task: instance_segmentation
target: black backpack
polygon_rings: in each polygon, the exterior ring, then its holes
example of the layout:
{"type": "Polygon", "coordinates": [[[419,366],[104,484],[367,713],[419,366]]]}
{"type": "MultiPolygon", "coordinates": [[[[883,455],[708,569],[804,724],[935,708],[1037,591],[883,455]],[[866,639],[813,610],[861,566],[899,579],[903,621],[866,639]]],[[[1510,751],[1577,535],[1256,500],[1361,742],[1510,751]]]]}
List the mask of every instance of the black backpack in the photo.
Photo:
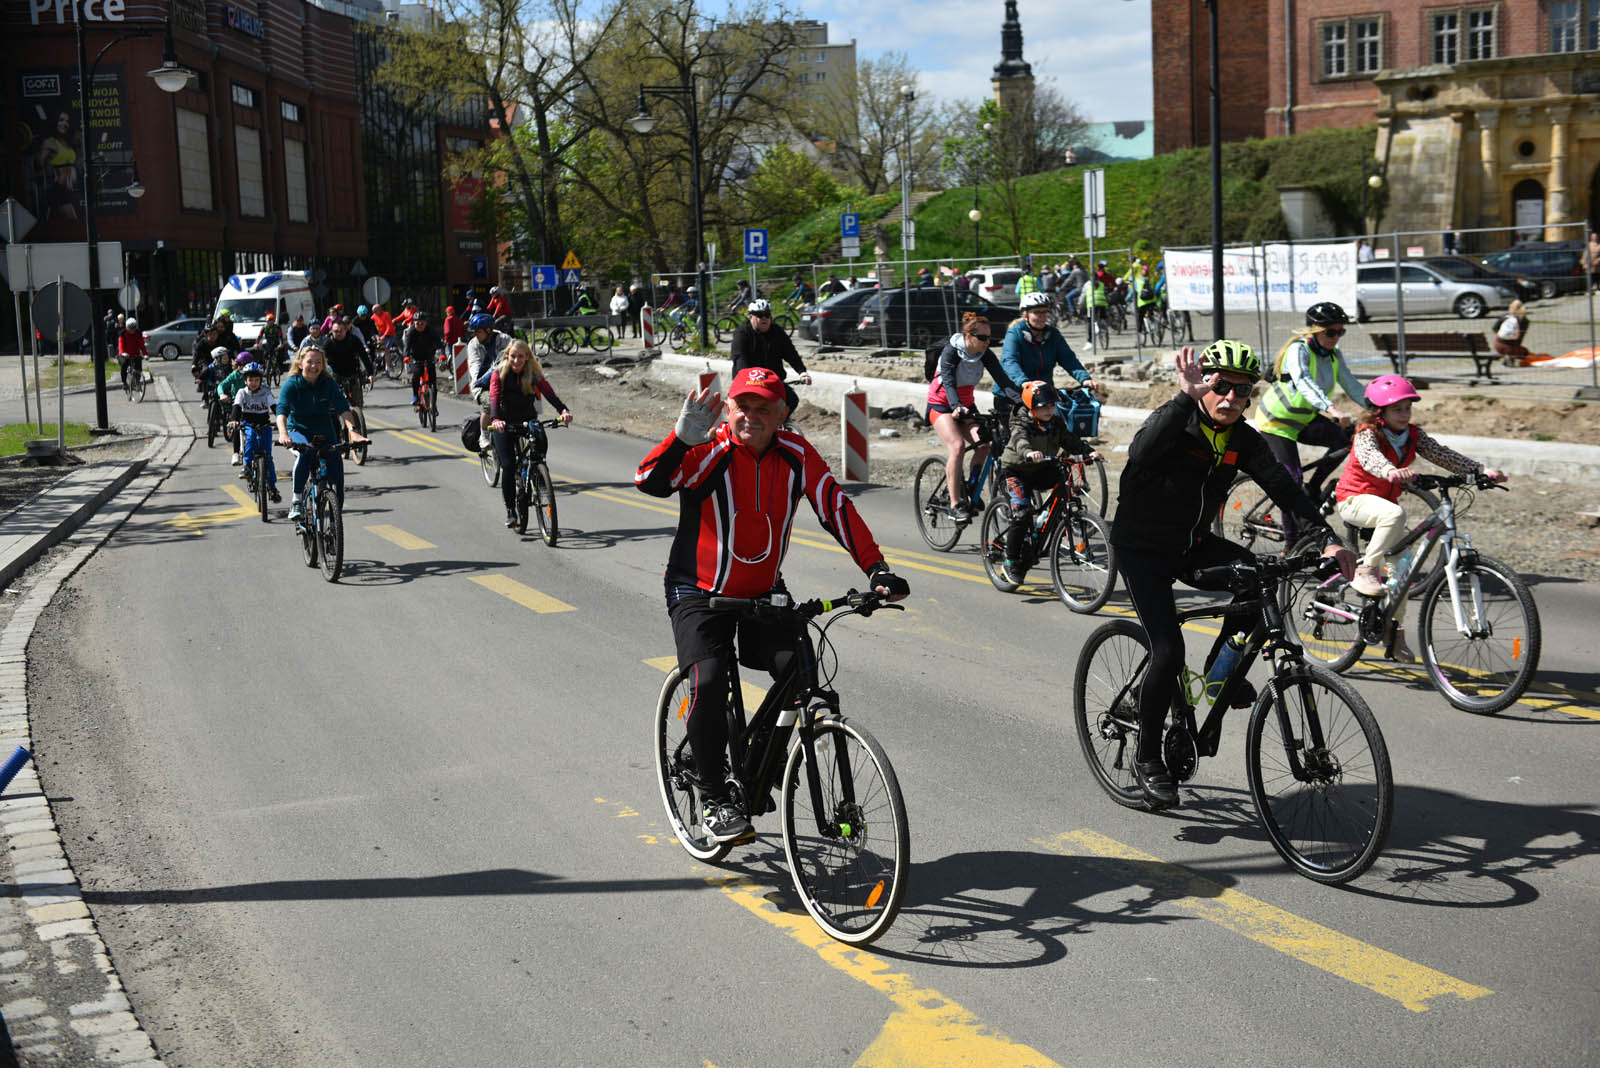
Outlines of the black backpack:
{"type": "Polygon", "coordinates": [[[924,366],[925,380],[931,383],[938,372],[939,362],[946,344],[944,341],[925,348],[925,362],[924,366]]]}
{"type": "Polygon", "coordinates": [[[461,440],[464,447],[469,451],[475,453],[479,452],[480,436],[480,420],[478,415],[474,414],[464,420],[461,430],[461,440]]]}

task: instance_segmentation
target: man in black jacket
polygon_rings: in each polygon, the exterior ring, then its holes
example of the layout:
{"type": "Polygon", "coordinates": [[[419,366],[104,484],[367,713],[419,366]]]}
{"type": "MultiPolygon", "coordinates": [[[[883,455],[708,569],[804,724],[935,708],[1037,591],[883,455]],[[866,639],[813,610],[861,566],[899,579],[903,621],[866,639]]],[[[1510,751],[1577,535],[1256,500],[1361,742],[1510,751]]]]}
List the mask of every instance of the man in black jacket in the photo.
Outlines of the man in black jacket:
{"type": "Polygon", "coordinates": [[[346,394],[346,399],[352,408],[362,408],[362,379],[372,379],[374,372],[366,347],[352,330],[350,319],[340,317],[333,325],[332,332],[323,342],[328,370],[333,374],[346,394]]]}
{"type": "MultiPolygon", "coordinates": [[[[1197,587],[1195,572],[1252,557],[1248,550],[1213,534],[1210,526],[1236,476],[1242,472],[1257,481],[1279,507],[1300,517],[1304,531],[1321,535],[1325,555],[1335,557],[1347,578],[1354,572],[1355,556],[1343,546],[1309,497],[1276,460],[1258,432],[1242,420],[1253,386],[1260,376],[1260,362],[1248,345],[1227,339],[1214,342],[1197,357],[1188,346],[1176,355],[1180,394],[1151,414],[1133,438],[1121,477],[1111,541],[1116,550],[1117,567],[1150,643],[1150,659],[1139,697],[1140,728],[1133,772],[1153,809],[1177,804],[1177,788],[1162,756],[1162,729],[1184,661],[1184,642],[1171,589],[1176,580],[1197,587]]],[[[1205,664],[1208,670],[1228,636],[1252,627],[1255,612],[1249,609],[1227,614],[1205,664]]],[[[1253,704],[1256,695],[1246,682],[1234,695],[1234,704],[1253,704]]]]}
{"type": "MultiPolygon", "coordinates": [[[[747,321],[734,331],[730,344],[733,377],[747,367],[762,367],[774,372],[782,381],[785,361],[799,373],[801,383],[810,385],[811,378],[792,341],[784,330],[774,323],[770,302],[762,297],[749,303],[747,321]]],[[[793,388],[785,384],[788,409],[791,417],[800,402],[793,388]]]]}

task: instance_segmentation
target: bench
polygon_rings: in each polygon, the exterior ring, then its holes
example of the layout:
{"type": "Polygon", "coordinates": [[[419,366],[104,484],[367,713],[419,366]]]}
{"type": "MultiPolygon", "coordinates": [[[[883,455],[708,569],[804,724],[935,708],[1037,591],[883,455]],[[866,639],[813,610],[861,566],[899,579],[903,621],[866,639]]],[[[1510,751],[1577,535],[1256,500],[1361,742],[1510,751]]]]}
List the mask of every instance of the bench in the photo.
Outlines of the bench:
{"type": "MultiPolygon", "coordinates": [[[[1481,378],[1494,382],[1493,365],[1499,358],[1486,334],[1458,332],[1421,333],[1407,332],[1404,336],[1407,363],[1419,357],[1458,358],[1472,358],[1477,371],[1468,385],[1476,385],[1481,378]]],[[[1375,333],[1371,337],[1382,353],[1390,360],[1396,374],[1401,373],[1398,334],[1375,333]]]]}

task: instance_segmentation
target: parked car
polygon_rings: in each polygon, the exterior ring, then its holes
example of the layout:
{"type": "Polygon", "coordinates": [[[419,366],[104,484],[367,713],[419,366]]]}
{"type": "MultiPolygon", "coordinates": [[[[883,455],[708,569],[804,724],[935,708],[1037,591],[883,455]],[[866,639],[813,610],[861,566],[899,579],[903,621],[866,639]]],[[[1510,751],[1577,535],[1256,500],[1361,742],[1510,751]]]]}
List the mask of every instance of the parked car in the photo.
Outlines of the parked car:
{"type": "Polygon", "coordinates": [[[1023,273],[1021,269],[1013,266],[976,267],[966,273],[971,282],[971,293],[998,304],[1013,305],[1018,304],[1017,283],[1023,273]]]}
{"type": "Polygon", "coordinates": [[[1412,261],[1435,269],[1456,280],[1481,282],[1488,284],[1512,286],[1522,300],[1535,299],[1539,293],[1539,283],[1530,278],[1493,270],[1465,256],[1445,255],[1422,257],[1412,261]]]}
{"type": "MultiPolygon", "coordinates": [[[[1455,279],[1432,267],[1415,262],[1406,262],[1397,266],[1406,316],[1455,314],[1463,318],[1480,318],[1490,309],[1506,307],[1518,295],[1513,283],[1480,282],[1455,279]]],[[[1396,314],[1396,264],[1367,264],[1359,267],[1357,273],[1358,319],[1363,322],[1374,316],[1389,318],[1396,314]]]]}
{"type": "Polygon", "coordinates": [[[867,344],[884,335],[889,346],[924,348],[947,338],[956,331],[965,312],[974,311],[986,317],[998,333],[1021,314],[1018,308],[1001,305],[950,286],[891,290],[877,293],[863,305],[857,327],[867,344]],[[908,299],[910,334],[907,338],[908,299]]]}
{"type": "Polygon", "coordinates": [[[203,318],[184,317],[143,332],[148,353],[166,360],[174,360],[191,353],[195,341],[207,321],[203,318]]]}
{"type": "Polygon", "coordinates": [[[1540,298],[1551,299],[1561,293],[1583,292],[1587,283],[1582,263],[1584,245],[1576,241],[1555,242],[1522,242],[1509,249],[1481,257],[1480,262],[1490,269],[1537,279],[1540,298]]]}
{"type": "Polygon", "coordinates": [[[879,292],[875,287],[861,287],[836,294],[801,316],[800,335],[824,344],[855,345],[860,343],[857,327],[862,305],[879,292]],[[808,333],[807,314],[811,319],[808,333]]]}

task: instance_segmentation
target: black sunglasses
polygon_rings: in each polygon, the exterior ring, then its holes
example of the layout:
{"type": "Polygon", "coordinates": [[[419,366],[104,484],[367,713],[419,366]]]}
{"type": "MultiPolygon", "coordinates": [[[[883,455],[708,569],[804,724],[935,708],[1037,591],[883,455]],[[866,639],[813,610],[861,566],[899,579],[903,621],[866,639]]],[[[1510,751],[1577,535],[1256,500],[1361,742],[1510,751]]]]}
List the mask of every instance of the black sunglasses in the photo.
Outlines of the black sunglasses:
{"type": "Polygon", "coordinates": [[[1346,328],[1342,327],[1324,327],[1322,332],[1331,337],[1342,337],[1347,333],[1346,328]]]}
{"type": "Polygon", "coordinates": [[[1230,393],[1248,399],[1254,386],[1254,382],[1236,382],[1219,379],[1212,382],[1210,388],[1213,393],[1224,396],[1230,393]]]}

